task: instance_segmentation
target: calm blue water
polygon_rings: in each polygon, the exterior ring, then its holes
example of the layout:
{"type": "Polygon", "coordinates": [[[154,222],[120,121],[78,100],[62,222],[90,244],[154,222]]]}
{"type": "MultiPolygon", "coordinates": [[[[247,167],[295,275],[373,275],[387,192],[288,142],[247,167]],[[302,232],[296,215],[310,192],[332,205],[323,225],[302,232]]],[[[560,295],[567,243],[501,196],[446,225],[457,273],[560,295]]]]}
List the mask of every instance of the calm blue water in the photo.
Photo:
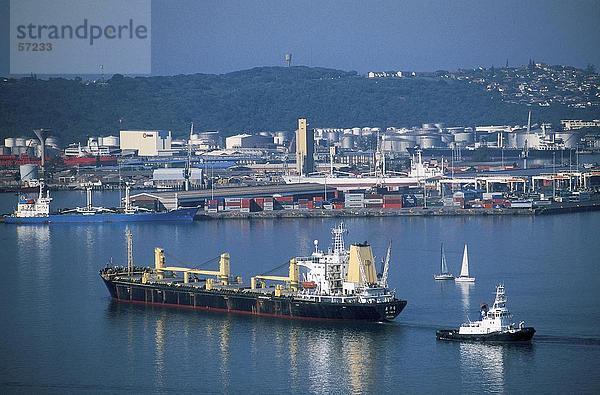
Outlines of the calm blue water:
{"type": "MultiPolygon", "coordinates": [[[[127,392],[374,393],[491,392],[598,393],[600,387],[600,254],[597,243],[600,232],[600,212],[537,217],[400,218],[347,220],[348,241],[370,241],[377,255],[384,255],[388,239],[394,239],[390,283],[409,304],[393,324],[354,324],[309,322],[112,303],[97,273],[112,256],[114,262],[125,262],[125,224],[26,226],[0,224],[0,297],[2,334],[0,338],[0,388],[1,392],[127,392]],[[479,303],[492,301],[495,283],[504,281],[515,320],[523,319],[538,330],[532,345],[510,346],[448,343],[435,341],[435,328],[456,326],[468,318],[477,319],[479,303]],[[438,270],[440,241],[445,243],[450,270],[458,273],[463,245],[468,242],[472,273],[477,279],[476,284],[435,283],[431,275],[438,270]]],[[[225,251],[232,253],[232,270],[245,278],[282,264],[291,256],[311,253],[313,238],[328,246],[333,219],[298,220],[211,221],[188,224],[133,224],[135,263],[152,265],[154,246],[162,246],[170,263],[196,265],[225,251]]],[[[85,194],[55,193],[57,207],[83,203],[85,194]]],[[[118,192],[98,194],[98,204],[116,205],[118,192]]],[[[16,196],[1,195],[0,212],[11,211],[16,196]]]]}

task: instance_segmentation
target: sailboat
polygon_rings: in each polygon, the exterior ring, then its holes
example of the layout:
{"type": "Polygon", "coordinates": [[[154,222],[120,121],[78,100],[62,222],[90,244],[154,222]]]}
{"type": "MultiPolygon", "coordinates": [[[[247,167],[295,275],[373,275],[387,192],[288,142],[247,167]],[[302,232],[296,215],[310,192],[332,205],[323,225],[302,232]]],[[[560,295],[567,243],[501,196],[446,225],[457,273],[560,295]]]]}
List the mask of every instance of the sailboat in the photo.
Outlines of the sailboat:
{"type": "Polygon", "coordinates": [[[463,255],[461,270],[460,275],[454,279],[457,282],[474,282],[475,278],[474,277],[470,277],[469,272],[468,251],[466,243],[465,245],[463,255]]]}
{"type": "Polygon", "coordinates": [[[434,275],[434,279],[437,280],[451,280],[455,278],[454,275],[448,272],[446,258],[444,250],[444,246],[442,242],[441,247],[441,255],[440,270],[440,274],[434,275]]]}

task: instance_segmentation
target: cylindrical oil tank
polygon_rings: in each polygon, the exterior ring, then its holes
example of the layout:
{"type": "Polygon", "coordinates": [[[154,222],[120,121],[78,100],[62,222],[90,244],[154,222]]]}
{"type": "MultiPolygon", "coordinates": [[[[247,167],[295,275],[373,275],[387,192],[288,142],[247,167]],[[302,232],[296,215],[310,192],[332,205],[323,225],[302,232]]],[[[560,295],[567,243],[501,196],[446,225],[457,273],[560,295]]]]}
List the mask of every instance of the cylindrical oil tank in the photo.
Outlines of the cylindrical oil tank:
{"type": "Polygon", "coordinates": [[[38,169],[37,165],[29,164],[23,164],[25,165],[21,165],[19,169],[20,173],[20,179],[23,181],[27,180],[38,179],[38,169]]]}
{"type": "Polygon", "coordinates": [[[533,133],[521,132],[523,133],[516,133],[515,136],[515,147],[518,148],[524,148],[527,141],[528,148],[529,147],[531,147],[531,143],[535,142],[534,138],[532,138],[533,133]]]}
{"type": "Polygon", "coordinates": [[[430,123],[426,123],[422,124],[422,129],[436,129],[438,128],[434,125],[436,124],[430,123]]]}
{"type": "Polygon", "coordinates": [[[420,136],[419,143],[420,147],[424,149],[428,148],[439,147],[443,144],[441,144],[441,139],[439,135],[423,135],[425,136],[420,136]]]}
{"type": "Polygon", "coordinates": [[[34,147],[38,145],[39,145],[39,141],[40,140],[31,138],[26,140],[25,146],[30,147],[34,147]]]}
{"type": "Polygon", "coordinates": [[[328,131],[327,134],[326,138],[330,143],[334,143],[339,141],[339,135],[337,132],[333,131],[328,131]]]}
{"type": "Polygon", "coordinates": [[[11,154],[16,155],[28,154],[27,153],[27,147],[23,146],[13,146],[11,149],[11,154]]]}
{"type": "Polygon", "coordinates": [[[458,144],[465,144],[463,145],[471,144],[473,141],[473,133],[469,132],[467,132],[463,130],[463,131],[455,133],[454,134],[454,141],[458,144]]]}
{"type": "Polygon", "coordinates": [[[18,137],[16,138],[15,139],[15,144],[14,146],[20,147],[24,147],[26,144],[26,139],[22,137],[18,137]]]}
{"type": "Polygon", "coordinates": [[[361,135],[366,136],[373,134],[372,133],[372,129],[369,127],[365,127],[361,129],[361,135]]]}
{"type": "Polygon", "coordinates": [[[16,144],[16,139],[12,137],[8,137],[10,138],[5,138],[4,142],[4,146],[8,148],[11,148],[15,146],[16,144]]]}
{"type": "Polygon", "coordinates": [[[522,134],[524,133],[519,132],[513,132],[515,131],[511,132],[504,133],[504,147],[507,148],[518,148],[517,141],[517,135],[522,134]]]}
{"type": "Polygon", "coordinates": [[[382,150],[385,152],[394,153],[402,155],[408,155],[407,149],[413,147],[413,143],[409,140],[399,137],[393,136],[395,137],[386,137],[382,142],[382,150]]]}
{"type": "Polygon", "coordinates": [[[562,140],[565,148],[576,148],[580,140],[581,134],[576,131],[558,131],[554,133],[555,140],[562,140]]]}
{"type": "Polygon", "coordinates": [[[289,139],[290,133],[287,131],[279,131],[275,133],[278,134],[276,135],[285,141],[289,141],[289,139]]]}
{"type": "Polygon", "coordinates": [[[361,136],[362,130],[362,129],[358,127],[354,127],[353,129],[352,127],[352,134],[356,136],[361,136]]]}
{"type": "Polygon", "coordinates": [[[441,137],[441,142],[445,145],[452,143],[454,140],[454,135],[453,135],[449,133],[443,133],[439,136],[441,137]]]}
{"type": "Polygon", "coordinates": [[[411,143],[413,147],[417,144],[417,135],[416,135],[412,133],[404,133],[399,135],[401,136],[401,137],[411,143]]]}
{"type": "Polygon", "coordinates": [[[45,145],[51,147],[58,148],[58,138],[54,136],[50,136],[45,139],[45,145]]]}
{"type": "Polygon", "coordinates": [[[354,135],[350,134],[347,134],[343,136],[341,144],[341,148],[344,149],[353,149],[354,147],[354,135]]]}

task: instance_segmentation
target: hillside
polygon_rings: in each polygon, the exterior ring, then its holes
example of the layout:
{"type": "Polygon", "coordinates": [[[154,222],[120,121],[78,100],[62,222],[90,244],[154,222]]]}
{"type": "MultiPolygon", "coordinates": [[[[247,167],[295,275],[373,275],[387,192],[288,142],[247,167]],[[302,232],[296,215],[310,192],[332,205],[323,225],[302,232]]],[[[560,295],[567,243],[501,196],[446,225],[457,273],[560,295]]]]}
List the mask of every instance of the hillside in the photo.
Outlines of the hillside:
{"type": "MultiPolygon", "coordinates": [[[[427,122],[443,122],[448,125],[513,124],[526,122],[529,106],[503,102],[500,96],[465,81],[433,77],[368,79],[355,73],[328,69],[300,67],[262,67],[220,75],[199,74],[162,77],[126,77],[115,75],[105,83],[86,83],[80,80],[55,79],[41,80],[33,78],[9,79],[0,83],[0,137],[23,135],[29,136],[32,129],[42,127],[52,128],[64,143],[83,139],[92,135],[116,134],[119,129],[170,129],[179,137],[188,132],[190,120],[201,130],[220,130],[228,134],[244,131],[275,130],[294,130],[297,117],[306,116],[313,127],[394,126],[412,126],[427,122]]],[[[561,118],[599,118],[598,110],[554,106],[534,108],[534,120],[558,124],[561,118]]]]}

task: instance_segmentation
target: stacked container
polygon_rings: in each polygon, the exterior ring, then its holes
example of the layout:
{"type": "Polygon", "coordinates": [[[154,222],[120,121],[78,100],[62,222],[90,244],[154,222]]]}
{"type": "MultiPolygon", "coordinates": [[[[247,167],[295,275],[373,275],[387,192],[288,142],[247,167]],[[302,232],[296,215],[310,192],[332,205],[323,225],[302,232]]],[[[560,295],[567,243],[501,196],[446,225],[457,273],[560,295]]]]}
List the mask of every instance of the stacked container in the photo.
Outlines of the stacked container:
{"type": "Polygon", "coordinates": [[[344,206],[347,208],[364,208],[364,194],[362,193],[346,193],[344,194],[345,198],[344,206]]]}
{"type": "Polygon", "coordinates": [[[402,200],[402,195],[384,195],[382,201],[383,199],[383,208],[394,209],[399,209],[403,207],[402,200]]]}

